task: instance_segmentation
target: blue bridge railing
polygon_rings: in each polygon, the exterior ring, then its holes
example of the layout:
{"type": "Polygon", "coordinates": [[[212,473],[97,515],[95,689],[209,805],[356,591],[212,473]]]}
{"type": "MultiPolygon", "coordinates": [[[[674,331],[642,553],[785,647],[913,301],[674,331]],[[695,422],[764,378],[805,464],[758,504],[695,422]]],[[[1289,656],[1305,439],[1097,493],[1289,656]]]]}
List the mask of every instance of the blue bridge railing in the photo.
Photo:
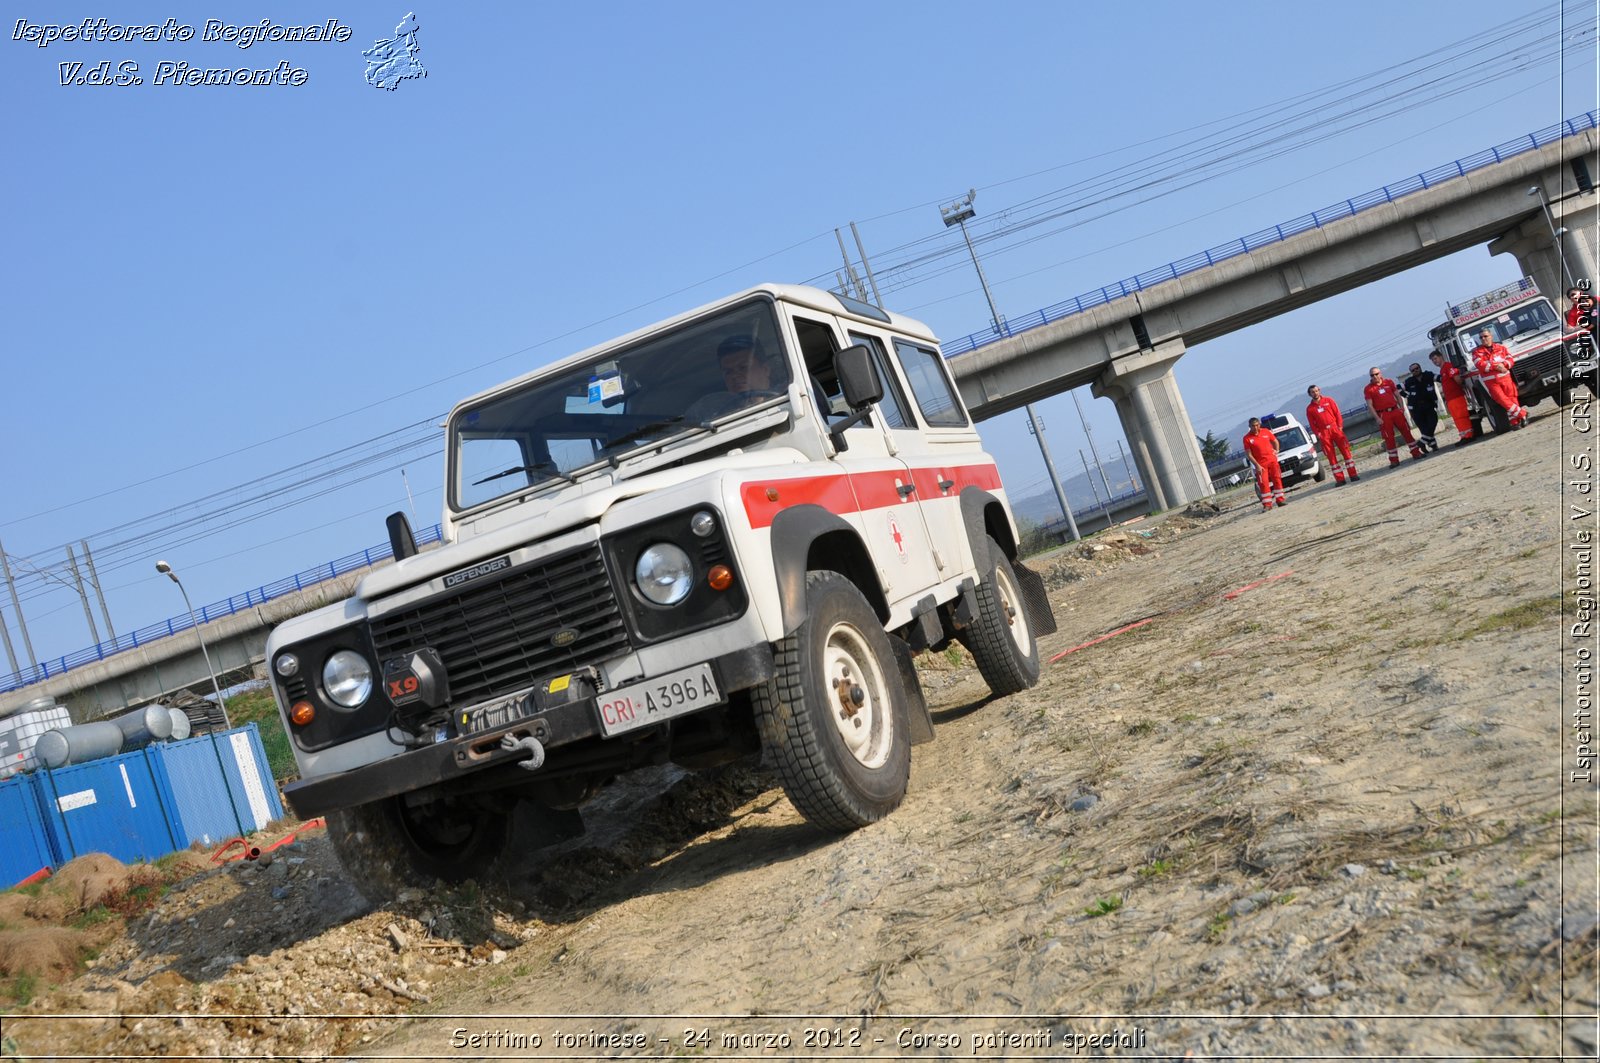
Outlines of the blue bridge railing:
{"type": "MultiPolygon", "coordinates": [[[[283,596],[301,591],[338,577],[392,558],[392,549],[387,542],[339,558],[223,600],[196,608],[194,616],[201,623],[217,620],[283,596]]],[[[0,692],[10,691],[175,635],[193,628],[195,623],[187,612],[76,652],[41,662],[37,667],[0,676],[0,692]]],[[[419,546],[439,541],[442,536],[442,525],[436,524],[420,531],[415,538],[419,546]]]]}
{"type": "Polygon", "coordinates": [[[1327,207],[1100,288],[942,344],[945,357],[951,357],[1092,308],[1309,231],[1484,168],[1596,127],[1595,110],[1561,122],[1383,187],[1338,202],[1327,207]]]}

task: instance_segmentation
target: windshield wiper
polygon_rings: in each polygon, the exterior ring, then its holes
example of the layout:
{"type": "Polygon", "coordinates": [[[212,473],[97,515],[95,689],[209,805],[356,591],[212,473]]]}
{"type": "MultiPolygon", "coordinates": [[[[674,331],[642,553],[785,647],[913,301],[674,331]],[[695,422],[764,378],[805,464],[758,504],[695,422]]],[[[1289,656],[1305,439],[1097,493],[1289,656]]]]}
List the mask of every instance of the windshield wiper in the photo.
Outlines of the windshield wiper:
{"type": "Polygon", "coordinates": [[[514,466],[488,476],[472,483],[473,487],[518,473],[547,472],[553,476],[569,483],[576,483],[572,477],[562,471],[554,464],[550,462],[537,462],[533,464],[514,466]]]}
{"type": "Polygon", "coordinates": [[[603,448],[608,451],[614,450],[628,443],[634,442],[654,432],[670,427],[683,421],[684,417],[679,415],[647,423],[622,435],[610,441],[603,448]]]}

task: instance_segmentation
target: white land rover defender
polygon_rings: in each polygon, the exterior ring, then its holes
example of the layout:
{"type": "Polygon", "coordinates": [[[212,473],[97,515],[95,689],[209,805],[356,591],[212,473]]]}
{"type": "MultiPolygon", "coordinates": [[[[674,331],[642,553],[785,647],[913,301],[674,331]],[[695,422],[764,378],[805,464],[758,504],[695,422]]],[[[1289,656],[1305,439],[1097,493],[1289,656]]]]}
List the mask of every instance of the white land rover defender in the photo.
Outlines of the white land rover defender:
{"type": "Polygon", "coordinates": [[[388,518],[397,563],[366,575],[350,600],[286,621],[270,635],[266,660],[302,777],[284,790],[299,816],[323,815],[347,872],[374,901],[412,884],[490,876],[523,851],[581,831],[577,807],[619,772],[669,761],[695,769],[762,751],[800,813],[825,830],[848,831],[886,816],[906,792],[911,746],[934,736],[911,656],[957,639],[970,649],[987,684],[1000,695],[1033,686],[1041,671],[1035,636],[1055,629],[1042,581],[1017,561],[1017,533],[993,459],[985,453],[930,332],[919,322],[810,287],[770,285],[744,292],[577,355],[462,402],[448,415],[443,548],[419,554],[403,514],[388,518]]]}
{"type": "Polygon", "coordinates": [[[1582,329],[1568,329],[1563,317],[1528,277],[1455,304],[1448,304],[1450,320],[1429,330],[1428,335],[1434,350],[1470,374],[1465,391],[1475,435],[1483,436],[1486,417],[1496,433],[1510,430],[1504,409],[1491,399],[1475,373],[1471,352],[1481,343],[1481,330],[1489,328],[1497,341],[1506,347],[1513,360],[1512,374],[1521,404],[1532,408],[1547,396],[1554,396],[1559,405],[1567,406],[1576,387],[1581,384],[1594,394],[1596,376],[1592,356],[1583,355],[1582,329]]]}

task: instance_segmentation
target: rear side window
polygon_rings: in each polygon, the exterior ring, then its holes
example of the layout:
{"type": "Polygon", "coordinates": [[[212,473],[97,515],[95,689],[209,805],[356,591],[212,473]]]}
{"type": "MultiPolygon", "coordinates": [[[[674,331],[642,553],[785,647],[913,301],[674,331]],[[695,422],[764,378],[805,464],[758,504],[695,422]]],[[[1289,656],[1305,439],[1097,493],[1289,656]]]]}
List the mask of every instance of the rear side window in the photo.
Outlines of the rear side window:
{"type": "Polygon", "coordinates": [[[942,359],[936,351],[902,340],[896,340],[895,346],[910,386],[926,423],[931,426],[965,426],[969,423],[956,398],[942,359]]]}

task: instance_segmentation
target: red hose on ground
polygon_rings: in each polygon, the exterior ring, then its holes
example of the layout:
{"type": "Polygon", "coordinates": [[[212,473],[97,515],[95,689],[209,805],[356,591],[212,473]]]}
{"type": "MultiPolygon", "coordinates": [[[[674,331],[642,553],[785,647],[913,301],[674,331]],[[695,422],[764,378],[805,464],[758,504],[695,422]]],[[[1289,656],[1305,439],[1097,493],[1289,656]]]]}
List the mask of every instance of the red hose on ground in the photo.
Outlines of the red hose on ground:
{"type": "Polygon", "coordinates": [[[269,852],[283,845],[293,842],[299,834],[309,829],[326,826],[325,821],[322,817],[316,817],[304,823],[295,831],[264,848],[253,847],[242,837],[236,837],[228,840],[216,849],[211,858],[213,864],[233,860],[256,860],[263,852],[269,852]],[[242,849],[238,854],[223,855],[236,845],[242,849]]]}
{"type": "MultiPolygon", "coordinates": [[[[1047,663],[1053,664],[1066,656],[1152,622],[1168,614],[1164,613],[1149,617],[1121,627],[1061,652],[1050,658],[1047,663]]],[[[1222,595],[1219,600],[1231,601],[1248,591],[1284,578],[1293,574],[1293,570],[1286,571],[1245,585],[1222,595]]]]}

